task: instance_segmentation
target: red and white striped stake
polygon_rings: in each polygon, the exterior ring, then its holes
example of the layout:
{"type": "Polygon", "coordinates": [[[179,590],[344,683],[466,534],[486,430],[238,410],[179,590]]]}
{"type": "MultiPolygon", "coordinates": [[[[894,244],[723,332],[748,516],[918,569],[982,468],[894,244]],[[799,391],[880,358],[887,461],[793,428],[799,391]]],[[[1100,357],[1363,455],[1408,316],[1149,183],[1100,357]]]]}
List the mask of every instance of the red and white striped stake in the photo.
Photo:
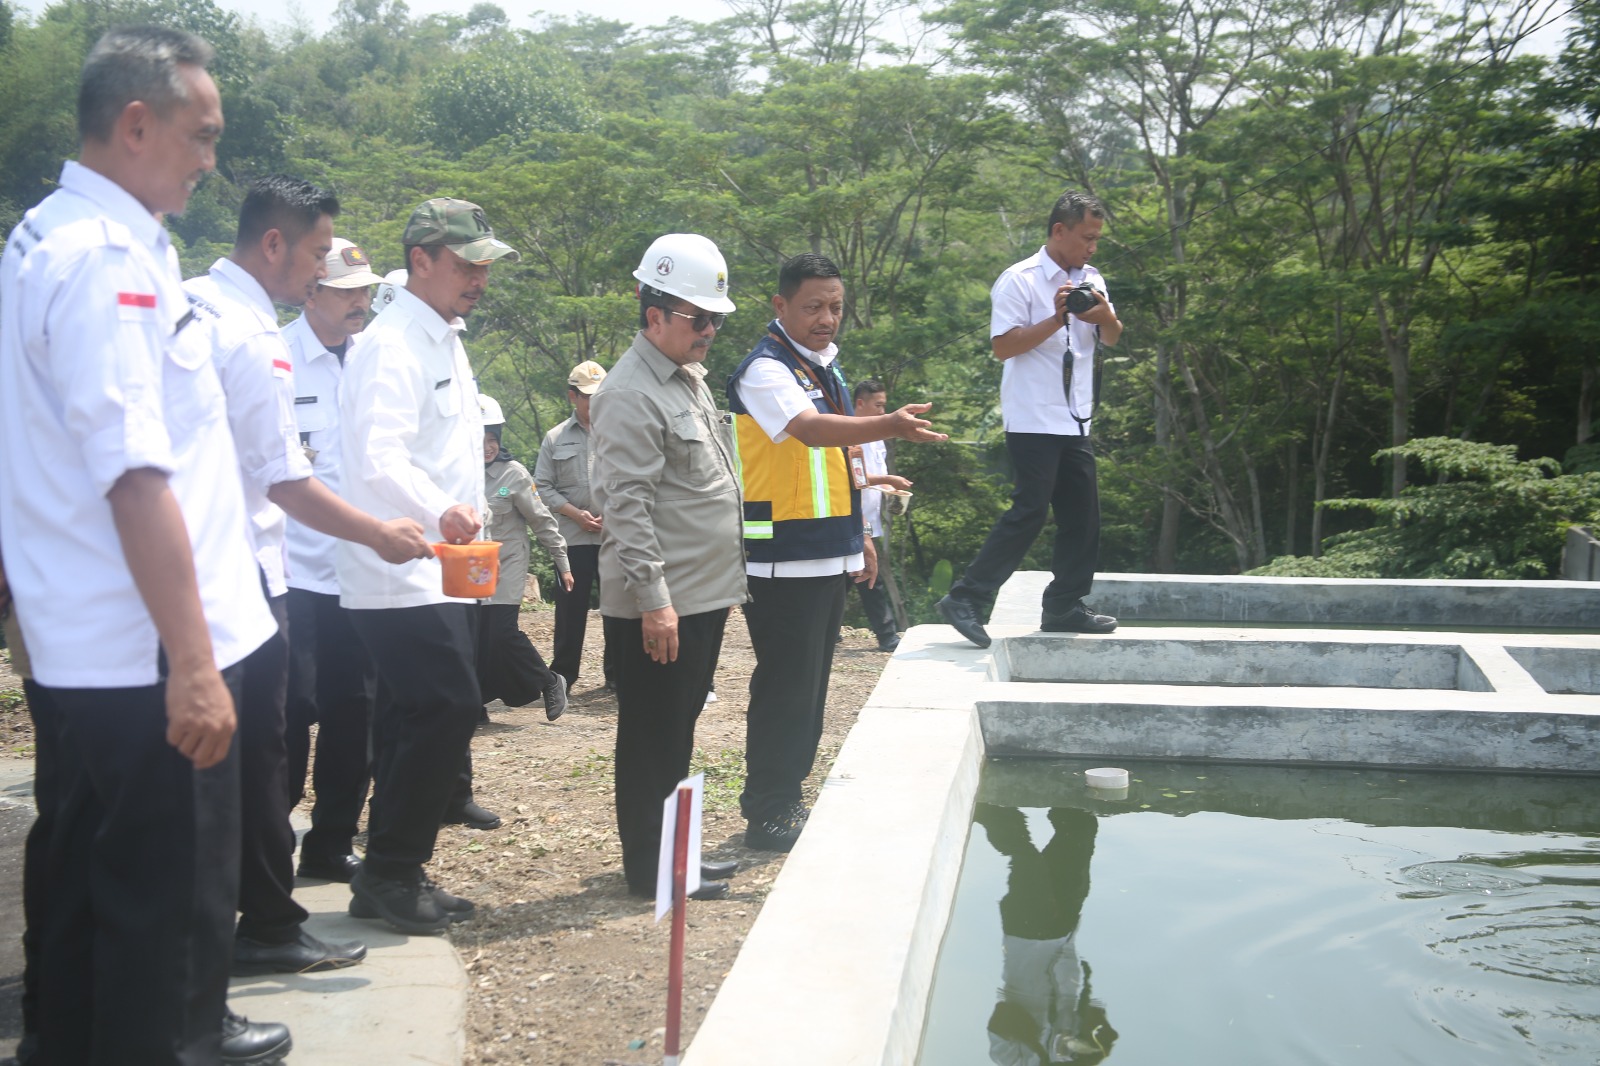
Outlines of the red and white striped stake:
{"type": "Polygon", "coordinates": [[[685,934],[686,885],[688,873],[688,857],[693,788],[686,784],[678,787],[672,870],[672,891],[673,909],[670,945],[668,998],[663,1066],[678,1066],[680,1058],[680,1042],[685,934]]]}

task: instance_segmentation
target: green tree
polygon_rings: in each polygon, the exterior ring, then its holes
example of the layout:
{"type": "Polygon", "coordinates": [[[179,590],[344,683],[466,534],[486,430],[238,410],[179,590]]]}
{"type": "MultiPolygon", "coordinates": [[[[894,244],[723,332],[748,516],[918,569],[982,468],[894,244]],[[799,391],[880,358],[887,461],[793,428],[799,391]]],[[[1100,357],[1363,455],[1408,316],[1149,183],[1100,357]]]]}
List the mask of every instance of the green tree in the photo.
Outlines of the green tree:
{"type": "Polygon", "coordinates": [[[592,125],[592,112],[575,71],[560,55],[537,43],[510,42],[495,38],[461,53],[440,64],[424,80],[419,97],[422,135],[441,149],[458,155],[502,137],[511,145],[520,145],[542,134],[577,131],[592,125]]]}
{"type": "Polygon", "coordinates": [[[1436,479],[1429,485],[1408,485],[1396,498],[1324,500],[1326,508],[1370,510],[1380,518],[1377,526],[1332,537],[1321,558],[1281,557],[1251,573],[1272,576],[1291,576],[1522,580],[1556,576],[1567,527],[1600,519],[1600,473],[1560,474],[1560,463],[1548,458],[1518,461],[1515,447],[1441,438],[1417,438],[1397,448],[1380,451],[1374,458],[1384,461],[1400,451],[1436,479]]]}

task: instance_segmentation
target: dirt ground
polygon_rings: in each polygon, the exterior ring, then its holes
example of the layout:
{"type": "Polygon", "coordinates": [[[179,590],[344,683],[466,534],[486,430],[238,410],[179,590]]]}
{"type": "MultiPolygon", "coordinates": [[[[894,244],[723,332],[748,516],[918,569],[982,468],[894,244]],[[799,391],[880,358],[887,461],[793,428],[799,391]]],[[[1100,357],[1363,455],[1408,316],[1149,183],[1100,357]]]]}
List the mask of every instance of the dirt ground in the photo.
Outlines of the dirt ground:
{"type": "MultiPolygon", "coordinates": [[[[466,1063],[638,1066],[660,1062],[663,1046],[670,921],[654,922],[652,902],[630,898],[624,885],[612,803],[612,766],[616,705],[613,695],[601,691],[599,619],[592,614],[583,670],[565,716],[547,723],[541,703],[525,708],[491,707],[491,722],[479,730],[473,746],[476,800],[504,818],[501,828],[487,833],[452,825],[442,828],[430,872],[441,885],[478,903],[478,918],[449,932],[471,978],[466,1063]]],[[[717,702],[710,704],[698,723],[693,771],[707,773],[703,833],[706,855],[742,862],[729,899],[688,904],[683,1034],[690,1041],[782,866],[783,855],[745,850],[737,801],[743,777],[744,715],[753,657],[740,611],[732,612],[716,677],[717,702]]],[[[870,631],[846,629],[835,660],[821,750],[807,790],[809,803],[887,661],[870,631]]],[[[7,664],[0,672],[0,752],[15,759],[31,753],[31,737],[18,683],[7,664]]],[[[542,651],[549,652],[554,614],[545,606],[523,611],[522,626],[542,651]]]]}

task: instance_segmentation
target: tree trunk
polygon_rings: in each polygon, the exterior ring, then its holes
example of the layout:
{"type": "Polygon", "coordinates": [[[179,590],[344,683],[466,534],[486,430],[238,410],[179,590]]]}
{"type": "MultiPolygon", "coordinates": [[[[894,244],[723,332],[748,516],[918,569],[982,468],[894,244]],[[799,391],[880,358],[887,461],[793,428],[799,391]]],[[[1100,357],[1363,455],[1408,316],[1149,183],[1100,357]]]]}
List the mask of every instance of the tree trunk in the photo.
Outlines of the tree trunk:
{"type": "MultiPolygon", "coordinates": [[[[1157,343],[1156,355],[1155,406],[1154,442],[1170,470],[1174,456],[1172,433],[1173,404],[1170,380],[1170,358],[1167,341],[1157,343]]],[[[1154,568],[1157,573],[1174,573],[1178,570],[1176,558],[1180,512],[1180,502],[1172,490],[1172,486],[1164,480],[1161,486],[1161,515],[1157,541],[1154,568]]]]}

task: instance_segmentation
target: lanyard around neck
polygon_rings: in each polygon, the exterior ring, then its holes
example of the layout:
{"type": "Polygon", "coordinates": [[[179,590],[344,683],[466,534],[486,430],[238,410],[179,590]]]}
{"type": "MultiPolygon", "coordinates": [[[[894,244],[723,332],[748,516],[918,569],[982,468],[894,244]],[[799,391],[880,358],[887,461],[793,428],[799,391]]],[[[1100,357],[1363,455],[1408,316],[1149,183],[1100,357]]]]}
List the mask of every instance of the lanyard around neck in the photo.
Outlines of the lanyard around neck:
{"type": "Polygon", "coordinates": [[[813,385],[821,394],[836,414],[844,415],[842,408],[819,378],[809,360],[804,357],[790,340],[779,332],[772,331],[768,334],[793,355],[813,385]]]}

